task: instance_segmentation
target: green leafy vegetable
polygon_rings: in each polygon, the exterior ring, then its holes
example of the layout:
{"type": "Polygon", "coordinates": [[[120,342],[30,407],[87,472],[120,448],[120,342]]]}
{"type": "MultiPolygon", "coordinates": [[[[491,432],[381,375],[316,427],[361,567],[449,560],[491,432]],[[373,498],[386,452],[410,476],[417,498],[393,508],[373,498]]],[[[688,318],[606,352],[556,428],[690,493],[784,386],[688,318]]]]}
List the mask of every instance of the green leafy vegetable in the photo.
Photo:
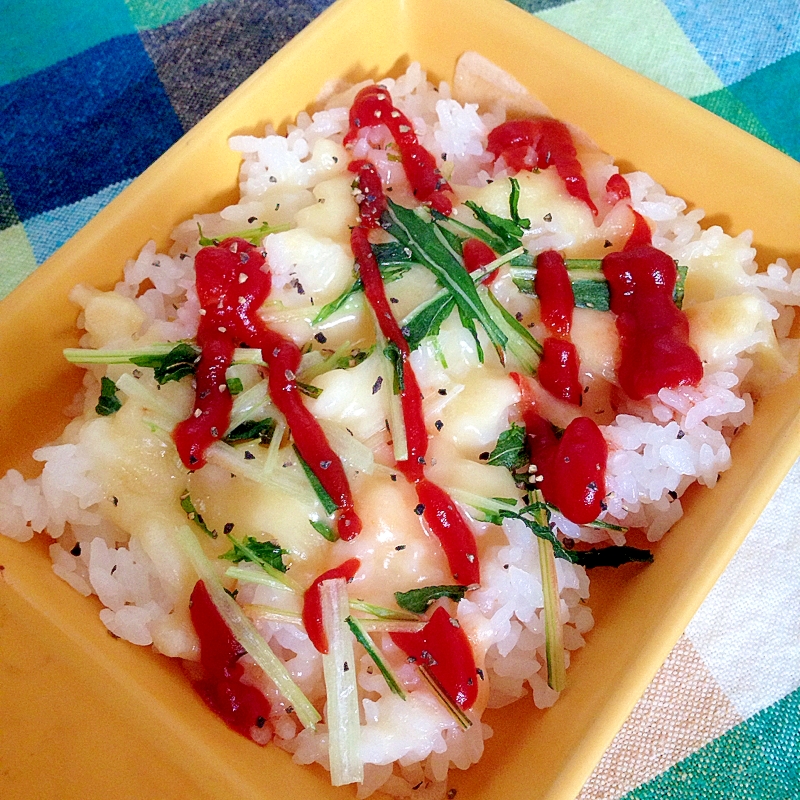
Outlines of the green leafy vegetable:
{"type": "Polygon", "coordinates": [[[154,355],[149,354],[131,357],[130,362],[140,367],[150,368],[154,369],[154,376],[158,384],[162,385],[171,381],[176,381],[193,374],[200,357],[199,351],[194,347],[186,343],[180,343],[166,354],[154,355]]]}
{"type": "Polygon", "coordinates": [[[313,398],[316,399],[322,394],[323,390],[316,386],[296,380],[296,386],[301,393],[313,398]]]}
{"type": "Polygon", "coordinates": [[[349,627],[356,639],[363,647],[380,671],[392,693],[405,700],[406,696],[397,678],[370,636],[358,619],[351,616],[347,616],[346,621],[349,627]]]}
{"type": "Polygon", "coordinates": [[[311,527],[327,540],[332,542],[338,539],[336,532],[328,525],[320,521],[310,520],[311,527]]]}
{"type": "Polygon", "coordinates": [[[463,325],[470,331],[477,342],[476,320],[480,323],[495,346],[501,348],[505,346],[507,338],[484,308],[472,279],[464,268],[459,253],[455,252],[452,244],[433,221],[424,219],[412,209],[408,209],[389,200],[387,213],[384,217],[386,231],[411,251],[415,260],[432,272],[442,286],[446,288],[454,298],[463,325]]]}
{"type": "Polygon", "coordinates": [[[217,245],[222,241],[229,238],[240,238],[250,242],[251,244],[258,245],[265,236],[271,233],[276,233],[289,230],[291,224],[287,223],[273,226],[266,222],[256,228],[252,228],[226,234],[220,238],[211,238],[204,236],[200,225],[198,222],[199,244],[204,247],[217,245]]]}
{"type": "Polygon", "coordinates": [[[653,555],[651,551],[646,549],[640,549],[624,545],[622,546],[611,546],[581,551],[573,551],[576,557],[575,561],[587,569],[592,569],[598,567],[617,567],[627,563],[653,563],[653,555]]]}
{"type": "Polygon", "coordinates": [[[487,463],[494,466],[502,466],[513,472],[519,469],[527,463],[528,459],[525,449],[526,431],[524,426],[513,423],[509,429],[500,434],[495,448],[491,451],[487,463]]]}
{"type": "Polygon", "coordinates": [[[193,522],[207,535],[213,539],[217,538],[217,534],[215,530],[209,529],[200,513],[196,509],[189,493],[187,493],[180,498],[180,503],[181,507],[189,519],[193,522]]]}
{"type": "Polygon", "coordinates": [[[443,322],[448,318],[455,306],[455,300],[449,293],[435,297],[418,307],[409,318],[407,322],[402,329],[403,334],[406,339],[411,350],[415,350],[421,343],[424,338],[437,335],[443,322]]]}
{"type": "Polygon", "coordinates": [[[337,504],[324,488],[319,480],[311,468],[301,456],[296,446],[293,447],[297,458],[317,497],[328,514],[333,514],[338,508],[337,504]]]}
{"type": "Polygon", "coordinates": [[[473,212],[474,216],[502,241],[503,245],[502,252],[514,249],[520,246],[522,236],[525,232],[521,226],[512,219],[508,219],[488,212],[473,201],[466,201],[465,205],[473,212]]]}
{"type": "Polygon", "coordinates": [[[114,414],[120,409],[122,404],[116,394],[117,387],[114,381],[104,376],[101,379],[101,390],[95,410],[98,415],[107,416],[114,414]]]}
{"type": "Polygon", "coordinates": [[[404,361],[403,354],[397,345],[393,342],[388,342],[383,350],[383,354],[392,367],[393,373],[393,393],[396,395],[400,394],[405,388],[404,367],[404,361]]]}
{"type": "Polygon", "coordinates": [[[273,418],[266,418],[261,420],[253,420],[244,422],[234,428],[223,440],[229,444],[235,444],[250,441],[259,440],[261,444],[268,445],[271,441],[275,431],[276,423],[273,418]]]}
{"type": "Polygon", "coordinates": [[[226,382],[229,391],[232,396],[237,396],[235,395],[241,394],[244,389],[243,383],[240,378],[228,378],[226,382]]]}
{"type": "Polygon", "coordinates": [[[530,219],[519,217],[518,205],[520,194],[520,189],[518,180],[514,177],[510,178],[511,190],[509,200],[509,206],[511,219],[518,228],[523,231],[529,229],[531,224],[530,219]]]}
{"type": "Polygon", "coordinates": [[[460,585],[433,585],[402,592],[395,592],[395,598],[399,606],[407,611],[420,614],[425,612],[428,606],[436,600],[442,597],[447,597],[457,602],[464,598],[468,587],[460,585]]]}
{"type": "Polygon", "coordinates": [[[267,565],[273,569],[285,573],[287,568],[282,559],[283,555],[289,553],[277,544],[270,541],[263,542],[251,536],[246,536],[241,542],[227,533],[228,538],[232,545],[232,549],[223,554],[219,558],[238,563],[242,561],[254,563],[262,567],[267,565]]]}

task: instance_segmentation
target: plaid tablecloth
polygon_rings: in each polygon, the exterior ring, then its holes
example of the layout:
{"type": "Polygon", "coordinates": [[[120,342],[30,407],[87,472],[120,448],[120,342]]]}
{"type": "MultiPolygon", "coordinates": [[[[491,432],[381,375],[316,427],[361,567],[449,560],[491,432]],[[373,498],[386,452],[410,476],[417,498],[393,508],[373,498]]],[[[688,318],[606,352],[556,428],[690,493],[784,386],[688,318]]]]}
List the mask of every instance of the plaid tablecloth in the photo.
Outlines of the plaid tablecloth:
{"type": "MultiPolygon", "coordinates": [[[[330,0],[4,0],[0,1],[0,298],[6,295],[191,126],[328,5],[330,0]]],[[[580,795],[580,800],[650,800],[787,800],[800,797],[800,466],[796,466],[671,654],[580,795]]],[[[800,160],[800,4],[793,0],[639,0],[515,0],[519,6],[752,133],[800,160]]]]}

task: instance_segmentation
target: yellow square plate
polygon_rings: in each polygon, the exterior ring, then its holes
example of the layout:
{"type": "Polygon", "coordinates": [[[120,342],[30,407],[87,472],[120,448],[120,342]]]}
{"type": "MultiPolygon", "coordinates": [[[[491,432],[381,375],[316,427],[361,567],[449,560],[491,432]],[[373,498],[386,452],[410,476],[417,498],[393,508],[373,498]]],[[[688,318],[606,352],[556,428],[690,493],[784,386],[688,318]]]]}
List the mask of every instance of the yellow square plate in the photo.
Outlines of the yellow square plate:
{"type": "MultiPolygon", "coordinates": [[[[55,437],[65,422],[61,413],[80,381],[80,371],[62,361],[61,348],[75,344],[75,310],[65,298],[79,280],[110,288],[126,263],[151,237],[163,246],[172,227],[195,212],[212,211],[236,199],[238,157],[225,144],[234,132],[261,132],[264,123],[284,124],[309,104],[331,76],[355,80],[400,72],[410,60],[419,60],[434,79],[450,79],[456,58],[466,49],[477,50],[516,75],[560,117],[580,125],[627,168],[643,169],[733,233],[752,227],[763,265],[781,254],[800,267],[800,165],[702,109],[635,74],[509,4],[495,0],[339,0],[164,155],[0,306],[0,471],[16,466],[33,475],[32,449],[55,437]]],[[[23,544],[0,540],[0,796],[47,798],[244,798],[353,797],[352,788],[332,789],[321,769],[297,767],[277,748],[262,749],[231,732],[208,712],[174,662],[110,637],[99,620],[97,599],[85,600],[52,573],[44,542],[23,544]]],[[[493,797],[562,800],[573,798],[797,455],[800,430],[800,380],[793,380],[757,406],[755,422],[734,442],[734,466],[713,490],[690,493],[684,518],[657,548],[655,564],[593,574],[591,603],[598,624],[568,671],[568,688],[553,709],[539,713],[528,699],[486,718],[495,730],[482,762],[467,773],[450,773],[460,799],[493,797]]]]}

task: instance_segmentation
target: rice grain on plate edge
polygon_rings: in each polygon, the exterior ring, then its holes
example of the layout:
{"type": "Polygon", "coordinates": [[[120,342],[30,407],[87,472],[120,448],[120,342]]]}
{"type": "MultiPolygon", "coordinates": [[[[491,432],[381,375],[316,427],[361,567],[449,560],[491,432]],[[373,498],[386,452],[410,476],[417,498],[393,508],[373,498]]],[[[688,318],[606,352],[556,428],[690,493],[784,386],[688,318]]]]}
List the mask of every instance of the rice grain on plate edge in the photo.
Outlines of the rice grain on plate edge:
{"type": "MultiPolygon", "coordinates": [[[[157,385],[151,365],[125,363],[89,366],[73,420],[58,443],[35,453],[46,464],[41,478],[26,482],[13,470],[0,481],[0,530],[22,541],[47,528],[55,571],[84,594],[96,593],[105,607],[100,617],[112,633],[189,661],[190,673],[213,707],[219,686],[255,699],[252,723],[244,731],[260,742],[272,738],[302,762],[330,763],[322,658],[300,624],[303,590],[329,568],[359,558],[348,596],[399,612],[394,593],[422,586],[455,584],[451,562],[424,522],[416,476],[395,469],[398,413],[390,394],[397,371],[384,355],[362,293],[355,293],[334,313],[312,327],[320,308],[340,297],[354,282],[350,230],[360,219],[349,162],[366,158],[376,166],[388,196],[402,206],[413,206],[400,154],[383,126],[364,126],[347,149],[342,146],[358,87],[334,89],[313,119],[302,113],[287,137],[233,137],[232,146],[244,153],[240,204],[179,226],[169,255],[147,246],[112,294],[76,287],[85,348],[127,352],[195,336],[201,311],[193,273],[199,233],[217,242],[267,223],[274,232],[259,236],[272,276],[272,290],[260,316],[268,328],[302,345],[312,344],[296,376],[316,398],[303,398],[346,468],[364,530],[350,541],[327,542],[336,526],[299,463],[257,364],[237,364],[226,373],[235,402],[231,429],[243,421],[272,418],[255,440],[212,447],[208,466],[188,474],[169,434],[194,409],[195,393],[189,377],[157,385]],[[321,724],[303,729],[291,704],[255,663],[261,651],[240,658],[236,644],[221,665],[201,656],[188,602],[200,571],[211,569],[208,584],[232,565],[230,536],[251,555],[224,583],[286,667],[291,682],[324,718],[321,724]],[[277,542],[287,553],[255,547],[249,538],[277,542]],[[270,702],[268,719],[258,712],[260,691],[270,702]],[[200,532],[198,515],[216,539],[200,532]],[[254,562],[269,556],[272,571],[254,562]],[[189,523],[194,543],[184,544],[189,523]]],[[[736,428],[750,420],[753,399],[794,370],[797,346],[787,337],[800,295],[785,261],[757,275],[749,238],[699,228],[701,216],[639,172],[616,179],[617,167],[578,132],[572,131],[595,216],[586,202],[569,193],[557,166],[518,173],[487,151],[487,137],[507,116],[544,111],[506,76],[501,94],[491,67],[472,55],[461,63],[454,84],[455,102],[446,83],[432,88],[417,65],[384,85],[451,187],[455,220],[486,232],[464,200],[496,216],[517,218],[528,254],[556,250],[568,258],[597,260],[624,248],[634,229],[631,207],[648,220],[653,245],[687,268],[684,302],[692,345],[704,363],[703,380],[632,401],[618,388],[619,344],[613,314],[576,307],[568,336],[580,356],[582,405],[555,399],[532,380],[508,377],[535,368],[539,356],[519,333],[503,367],[478,320],[479,344],[452,313],[435,336],[424,338],[408,359],[422,390],[427,435],[424,476],[454,497],[477,543],[481,582],[460,601],[439,598],[426,614],[443,605],[469,637],[480,678],[467,729],[446,709],[396,641],[420,623],[378,620],[362,606],[355,609],[406,695],[401,700],[361,646],[355,650],[362,713],[353,760],[365,766],[362,796],[377,788],[400,795],[421,782],[443,794],[449,763],[464,769],[479,758],[489,729],[479,722],[480,708],[507,704],[531,688],[538,707],[555,702],[546,668],[559,658],[548,643],[540,551],[532,526],[521,519],[497,519],[522,492],[507,468],[486,463],[502,435],[532,404],[560,430],[578,416],[596,419],[609,450],[600,525],[580,525],[552,512],[560,543],[624,544],[624,527],[642,528],[655,541],[681,516],[680,496],[695,479],[711,487],[730,461],[728,444],[736,428]]],[[[530,295],[531,265],[503,266],[488,288],[538,342],[566,339],[542,322],[538,301],[530,295]]],[[[558,557],[559,621],[566,660],[592,624],[585,570],[558,557]]],[[[439,289],[430,271],[416,265],[385,287],[392,314],[407,328],[410,313],[439,289]]],[[[336,769],[353,748],[353,740],[333,744],[336,769]]],[[[597,283],[596,264],[573,264],[585,282],[597,283]]],[[[219,604],[235,615],[237,605],[222,598],[219,604]]],[[[370,231],[372,243],[393,240],[370,231]]],[[[395,251],[396,270],[409,266],[395,251]]]]}

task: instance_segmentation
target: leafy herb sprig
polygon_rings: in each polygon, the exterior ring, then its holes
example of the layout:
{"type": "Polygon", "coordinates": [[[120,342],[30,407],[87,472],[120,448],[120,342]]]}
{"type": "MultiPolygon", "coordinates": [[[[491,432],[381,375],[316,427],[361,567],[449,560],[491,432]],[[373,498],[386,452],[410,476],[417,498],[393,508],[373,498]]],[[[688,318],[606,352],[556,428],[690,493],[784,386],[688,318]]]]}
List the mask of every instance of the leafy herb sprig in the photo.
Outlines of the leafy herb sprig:
{"type": "Polygon", "coordinates": [[[95,411],[98,415],[105,416],[109,416],[115,413],[121,408],[122,404],[117,395],[117,387],[115,382],[110,378],[103,376],[101,379],[101,388],[97,403],[95,407],[95,411]]]}
{"type": "Polygon", "coordinates": [[[409,209],[388,200],[388,207],[381,224],[386,231],[411,252],[415,261],[428,269],[449,293],[459,314],[462,324],[472,335],[476,342],[480,360],[483,360],[483,353],[478,338],[476,323],[480,323],[503,361],[502,351],[509,339],[495,322],[482,303],[472,279],[463,266],[460,250],[460,238],[435,224],[427,211],[409,209]]]}

